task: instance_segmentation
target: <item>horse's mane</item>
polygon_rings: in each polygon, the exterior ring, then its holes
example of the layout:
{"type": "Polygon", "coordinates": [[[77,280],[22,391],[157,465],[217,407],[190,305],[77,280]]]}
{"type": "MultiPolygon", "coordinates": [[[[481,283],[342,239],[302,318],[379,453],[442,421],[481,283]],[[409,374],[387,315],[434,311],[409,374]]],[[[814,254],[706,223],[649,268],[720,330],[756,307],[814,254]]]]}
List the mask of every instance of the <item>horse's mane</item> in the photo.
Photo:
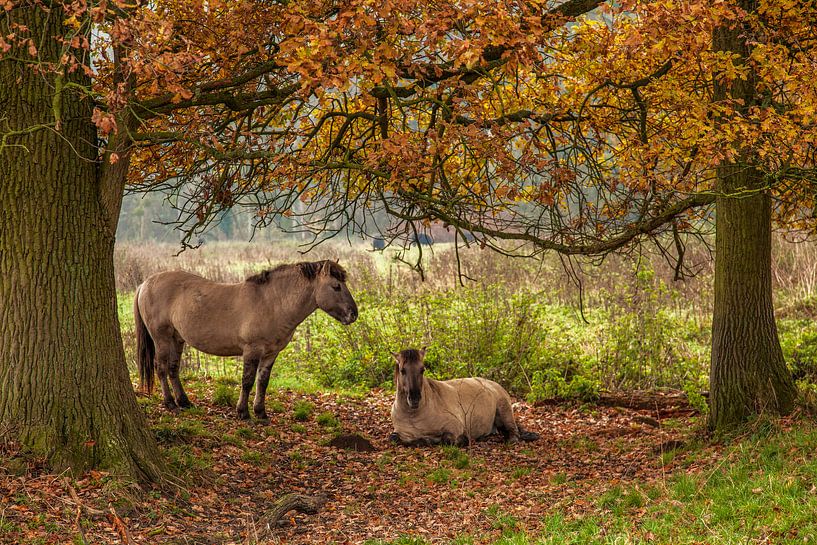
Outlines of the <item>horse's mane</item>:
{"type": "Polygon", "coordinates": [[[420,355],[420,351],[415,349],[405,349],[400,352],[400,356],[402,357],[403,361],[417,361],[421,359],[420,355]]]}
{"type": "Polygon", "coordinates": [[[331,276],[342,282],[346,282],[347,276],[346,270],[334,261],[324,260],[325,261],[307,262],[302,262],[291,264],[283,264],[271,269],[268,269],[246,278],[246,282],[250,282],[260,285],[267,283],[274,274],[280,272],[287,271],[297,267],[302,275],[309,280],[314,280],[325,263],[329,264],[331,276]]]}

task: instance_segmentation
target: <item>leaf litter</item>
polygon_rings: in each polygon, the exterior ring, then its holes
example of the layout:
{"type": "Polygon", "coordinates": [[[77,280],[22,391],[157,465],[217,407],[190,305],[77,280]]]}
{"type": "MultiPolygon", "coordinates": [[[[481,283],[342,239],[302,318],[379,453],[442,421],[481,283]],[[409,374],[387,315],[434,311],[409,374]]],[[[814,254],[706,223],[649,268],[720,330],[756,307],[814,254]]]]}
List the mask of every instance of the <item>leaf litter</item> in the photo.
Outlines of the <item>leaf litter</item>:
{"type": "MultiPolygon", "coordinates": [[[[329,393],[305,394],[280,390],[275,397],[286,409],[270,415],[269,424],[237,421],[232,408],[211,405],[207,392],[196,401],[197,410],[169,416],[154,397],[146,406],[150,423],[180,483],[174,490],[142,490],[102,471],[92,471],[78,477],[49,473],[40,460],[22,460],[11,446],[0,452],[0,543],[152,543],[241,544],[259,542],[282,543],[360,543],[370,539],[393,539],[409,533],[433,542],[444,542],[466,534],[479,543],[495,541],[508,526],[532,532],[542,529],[545,516],[557,510],[567,516],[578,516],[597,508],[593,500],[612,486],[647,483],[665,478],[679,462],[666,454],[682,448],[698,431],[697,418],[686,415],[662,421],[655,412],[615,407],[566,404],[534,407],[522,402],[515,404],[516,416],[526,428],[542,435],[538,442],[507,445],[497,437],[458,450],[452,447],[406,448],[389,443],[391,394],[377,389],[362,398],[329,393]],[[321,499],[317,514],[288,513],[278,524],[269,524],[264,518],[282,496],[293,493],[321,499]],[[332,447],[329,441],[342,434],[368,438],[375,450],[364,452],[332,447]],[[336,419],[295,421],[292,406],[305,400],[316,407],[312,414],[331,413],[336,419]]],[[[692,465],[710,463],[701,456],[692,465]]]]}

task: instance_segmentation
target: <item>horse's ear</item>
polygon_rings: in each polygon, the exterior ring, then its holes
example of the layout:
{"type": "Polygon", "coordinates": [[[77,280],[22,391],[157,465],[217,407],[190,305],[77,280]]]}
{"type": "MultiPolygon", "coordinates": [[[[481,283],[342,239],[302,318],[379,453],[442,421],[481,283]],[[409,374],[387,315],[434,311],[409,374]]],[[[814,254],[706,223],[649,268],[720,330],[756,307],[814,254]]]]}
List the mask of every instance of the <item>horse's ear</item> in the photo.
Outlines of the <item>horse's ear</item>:
{"type": "Polygon", "coordinates": [[[331,273],[331,261],[327,260],[328,261],[324,261],[321,267],[320,271],[320,275],[325,276],[329,276],[331,273]]]}
{"type": "Polygon", "coordinates": [[[396,352],[389,352],[398,363],[400,360],[400,354],[396,352]]]}
{"type": "Polygon", "coordinates": [[[336,258],[334,261],[335,264],[339,264],[339,258],[336,258]]]}
{"type": "Polygon", "coordinates": [[[428,347],[429,346],[425,346],[419,350],[419,354],[421,359],[425,357],[428,347]]]}

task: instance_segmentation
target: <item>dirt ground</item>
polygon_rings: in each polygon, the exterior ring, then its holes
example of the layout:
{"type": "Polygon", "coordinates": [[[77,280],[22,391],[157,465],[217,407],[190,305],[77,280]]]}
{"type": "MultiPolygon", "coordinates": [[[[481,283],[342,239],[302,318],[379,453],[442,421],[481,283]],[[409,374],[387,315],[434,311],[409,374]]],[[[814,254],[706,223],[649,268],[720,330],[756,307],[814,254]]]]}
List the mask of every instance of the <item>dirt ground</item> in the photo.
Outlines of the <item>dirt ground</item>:
{"type": "Polygon", "coordinates": [[[543,526],[543,516],[559,511],[568,517],[596,509],[594,499],[612,486],[650,483],[664,478],[679,465],[670,451],[681,447],[697,433],[697,419],[685,408],[660,411],[571,404],[532,407],[524,402],[515,404],[517,417],[525,427],[542,435],[538,442],[507,445],[498,439],[477,443],[466,449],[397,447],[389,443],[391,394],[377,390],[362,398],[325,394],[271,393],[275,409],[268,424],[237,421],[231,408],[212,405],[212,384],[202,383],[194,402],[197,409],[174,416],[163,411],[156,397],[144,400],[152,426],[179,480],[161,490],[140,490],[102,472],[91,472],[78,478],[45,472],[36,461],[21,463],[7,445],[0,462],[0,543],[141,543],[216,544],[261,542],[284,543],[358,543],[410,534],[441,543],[468,534],[478,543],[494,541],[508,524],[534,533],[543,526]],[[289,512],[278,525],[267,526],[269,512],[282,496],[292,493],[305,494],[321,504],[316,514],[289,512]],[[372,452],[349,451],[327,445],[340,432],[361,434],[377,449],[372,452]],[[296,419],[296,408],[310,402],[311,411],[302,422],[296,419]]]}

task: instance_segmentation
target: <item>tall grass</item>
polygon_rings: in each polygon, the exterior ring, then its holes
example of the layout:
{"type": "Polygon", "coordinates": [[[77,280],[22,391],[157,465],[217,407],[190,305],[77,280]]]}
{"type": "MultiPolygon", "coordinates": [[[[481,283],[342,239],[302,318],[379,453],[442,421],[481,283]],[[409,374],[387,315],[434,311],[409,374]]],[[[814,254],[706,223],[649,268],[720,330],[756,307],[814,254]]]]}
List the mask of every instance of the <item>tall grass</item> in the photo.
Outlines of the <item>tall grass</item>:
{"type": "MultiPolygon", "coordinates": [[[[584,271],[581,287],[570,280],[557,256],[536,260],[513,259],[475,248],[460,253],[460,269],[451,246],[437,245],[424,251],[425,280],[398,260],[395,251],[373,252],[363,246],[325,245],[302,257],[297,246],[285,242],[273,244],[217,243],[173,257],[176,246],[119,246],[115,257],[124,338],[130,359],[133,351],[131,306],[133,289],[149,275],[161,270],[182,268],[217,281],[237,282],[256,271],[285,262],[338,258],[351,274],[350,285],[361,310],[359,321],[345,328],[320,311],[312,315],[299,329],[275,365],[279,376],[307,378],[320,386],[365,388],[390,385],[393,363],[389,352],[409,347],[429,346],[427,362],[430,373],[439,378],[479,374],[496,380],[516,393],[538,399],[553,397],[593,397],[600,389],[705,388],[709,362],[712,268],[704,248],[691,248],[688,259],[701,273],[680,283],[672,281],[673,269],[656,256],[610,257],[599,267],[577,261],[571,265],[584,271]],[[472,278],[461,287],[458,269],[472,278]]],[[[781,339],[787,358],[802,378],[814,379],[817,356],[817,331],[810,319],[817,314],[817,300],[811,283],[817,270],[817,252],[812,247],[777,242],[775,272],[781,339]]],[[[212,374],[235,374],[236,360],[210,357],[189,349],[184,357],[187,370],[212,374]]]]}

